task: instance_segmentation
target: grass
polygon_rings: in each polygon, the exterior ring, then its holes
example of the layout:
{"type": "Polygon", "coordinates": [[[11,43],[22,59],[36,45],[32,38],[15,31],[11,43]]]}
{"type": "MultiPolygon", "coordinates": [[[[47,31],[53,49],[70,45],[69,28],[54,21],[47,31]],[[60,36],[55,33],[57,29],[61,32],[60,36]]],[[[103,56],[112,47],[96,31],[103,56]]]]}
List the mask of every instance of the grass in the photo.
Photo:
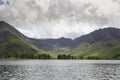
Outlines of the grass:
{"type": "Polygon", "coordinates": [[[107,41],[103,41],[92,44],[87,43],[84,43],[80,46],[75,49],[74,48],[71,54],[71,55],[78,56],[83,56],[85,59],[90,56],[99,57],[103,59],[119,59],[120,57],[119,58],[120,54],[119,56],[120,52],[120,41],[118,40],[109,40],[107,41]],[[87,46],[85,45],[87,44],[87,46]],[[84,46],[84,50],[83,48],[84,46]]]}

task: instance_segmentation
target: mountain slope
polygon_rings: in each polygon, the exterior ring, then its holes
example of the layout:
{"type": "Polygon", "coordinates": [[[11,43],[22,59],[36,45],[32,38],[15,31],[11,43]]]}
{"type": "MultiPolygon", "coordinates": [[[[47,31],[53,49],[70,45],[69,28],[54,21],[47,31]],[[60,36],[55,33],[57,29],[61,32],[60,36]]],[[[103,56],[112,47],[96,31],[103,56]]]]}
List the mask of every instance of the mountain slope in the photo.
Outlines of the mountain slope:
{"type": "Polygon", "coordinates": [[[74,41],[74,45],[80,44],[84,42],[95,43],[95,42],[104,41],[112,39],[120,39],[120,29],[114,28],[108,27],[110,28],[107,28],[96,30],[89,34],[81,36],[81,37],[75,39],[74,41]]]}
{"type": "Polygon", "coordinates": [[[29,38],[25,36],[18,31],[10,25],[3,21],[0,21],[0,59],[13,58],[27,58],[31,59],[35,58],[44,59],[51,59],[50,54],[54,59],[56,59],[58,54],[60,59],[61,56],[63,60],[65,58],[77,59],[75,58],[80,59],[82,58],[87,59],[120,59],[120,29],[114,28],[107,28],[96,30],[90,33],[91,34],[84,35],[73,40],[68,38],[64,38],[64,37],[57,39],[37,39],[29,38]],[[50,55],[46,55],[46,53],[48,54],[50,55]],[[65,55],[69,55],[68,57],[65,55]],[[44,50],[46,51],[41,51],[44,50]]]}
{"type": "Polygon", "coordinates": [[[80,37],[74,40],[74,44],[75,46],[73,50],[72,51],[72,55],[77,56],[82,56],[86,59],[120,59],[120,29],[112,28],[103,28],[105,29],[100,29],[95,31],[91,33],[80,37]]]}
{"type": "Polygon", "coordinates": [[[65,55],[72,54],[70,55],[75,56],[79,59],[81,57],[87,59],[120,59],[120,29],[114,28],[108,27],[110,28],[107,28],[96,30],[90,33],[91,34],[84,35],[73,40],[68,38],[51,39],[30,39],[33,43],[33,44],[42,49],[48,51],[52,51],[56,53],[56,55],[59,54],[67,54],[65,55]]]}
{"type": "Polygon", "coordinates": [[[47,51],[55,51],[59,48],[60,50],[60,48],[64,48],[71,47],[72,43],[72,39],[61,37],[63,38],[53,39],[34,39],[30,38],[30,39],[33,43],[35,45],[39,48],[47,51]]]}
{"type": "Polygon", "coordinates": [[[0,58],[33,58],[35,54],[37,54],[39,51],[39,49],[35,47],[35,46],[30,43],[29,39],[26,38],[28,37],[26,37],[10,25],[3,21],[0,21],[0,58]]]}

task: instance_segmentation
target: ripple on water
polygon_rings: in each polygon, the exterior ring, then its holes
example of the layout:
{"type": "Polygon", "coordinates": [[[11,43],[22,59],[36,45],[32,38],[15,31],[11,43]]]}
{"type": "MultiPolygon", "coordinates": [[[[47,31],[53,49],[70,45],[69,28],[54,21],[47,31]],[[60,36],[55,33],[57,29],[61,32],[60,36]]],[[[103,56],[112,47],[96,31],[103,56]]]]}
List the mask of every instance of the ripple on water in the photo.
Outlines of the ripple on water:
{"type": "Polygon", "coordinates": [[[113,63],[106,64],[108,63],[103,64],[99,63],[88,63],[82,62],[82,63],[78,61],[47,61],[49,60],[43,61],[36,61],[29,60],[25,61],[0,61],[0,80],[120,80],[120,65],[119,63],[111,64],[113,63]]]}

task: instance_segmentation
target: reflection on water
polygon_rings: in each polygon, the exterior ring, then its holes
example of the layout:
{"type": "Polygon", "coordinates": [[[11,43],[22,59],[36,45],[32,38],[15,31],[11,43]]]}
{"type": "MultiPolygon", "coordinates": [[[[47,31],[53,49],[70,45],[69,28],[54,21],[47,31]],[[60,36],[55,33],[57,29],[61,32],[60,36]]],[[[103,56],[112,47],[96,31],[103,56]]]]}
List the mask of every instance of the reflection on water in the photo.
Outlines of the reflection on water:
{"type": "Polygon", "coordinates": [[[38,60],[27,60],[25,61],[0,61],[0,80],[120,80],[120,61],[87,61],[75,61],[70,60],[66,61],[62,60],[42,60],[44,61],[38,60]]]}

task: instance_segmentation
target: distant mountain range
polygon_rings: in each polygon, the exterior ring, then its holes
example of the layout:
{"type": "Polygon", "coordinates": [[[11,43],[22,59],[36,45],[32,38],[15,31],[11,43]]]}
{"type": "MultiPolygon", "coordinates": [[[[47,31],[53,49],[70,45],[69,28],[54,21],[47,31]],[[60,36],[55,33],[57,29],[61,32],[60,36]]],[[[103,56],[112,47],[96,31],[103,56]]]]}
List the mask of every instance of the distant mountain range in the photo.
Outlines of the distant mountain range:
{"type": "Polygon", "coordinates": [[[22,57],[25,53],[26,54],[28,55],[26,56],[38,54],[42,54],[44,53],[48,54],[52,56],[54,55],[54,58],[57,58],[57,55],[66,55],[75,56],[77,60],[78,59],[120,59],[120,29],[114,28],[111,27],[102,29],[96,30],[90,33],[79,37],[73,40],[69,38],[64,38],[64,37],[56,39],[39,39],[29,38],[25,36],[21,33],[18,31],[13,27],[7,23],[3,21],[0,21],[0,57],[6,57],[6,54],[8,58],[9,56],[7,55],[14,56],[18,56],[22,54],[23,54],[22,57]]]}

